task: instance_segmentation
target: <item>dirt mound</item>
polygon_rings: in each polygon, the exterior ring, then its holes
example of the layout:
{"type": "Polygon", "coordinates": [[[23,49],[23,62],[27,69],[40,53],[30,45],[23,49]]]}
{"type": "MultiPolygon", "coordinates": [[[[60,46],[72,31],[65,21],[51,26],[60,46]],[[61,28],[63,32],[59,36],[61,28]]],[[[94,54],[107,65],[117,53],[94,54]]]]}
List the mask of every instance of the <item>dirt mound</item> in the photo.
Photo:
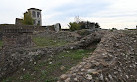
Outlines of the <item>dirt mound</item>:
{"type": "Polygon", "coordinates": [[[116,31],[106,34],[101,40],[101,41],[91,57],[84,59],[83,60],[83,61],[76,66],[71,68],[67,73],[60,76],[60,78],[59,82],[76,82],[74,81],[81,82],[105,82],[136,82],[137,80],[137,72],[136,74],[137,66],[137,32],[135,31],[116,31]]]}

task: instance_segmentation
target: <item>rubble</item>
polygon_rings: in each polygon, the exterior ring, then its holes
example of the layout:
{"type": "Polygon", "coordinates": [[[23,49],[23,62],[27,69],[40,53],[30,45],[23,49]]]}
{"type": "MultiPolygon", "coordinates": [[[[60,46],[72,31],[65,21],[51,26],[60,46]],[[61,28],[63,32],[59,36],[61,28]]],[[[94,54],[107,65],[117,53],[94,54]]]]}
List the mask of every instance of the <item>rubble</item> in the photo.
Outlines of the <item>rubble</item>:
{"type": "Polygon", "coordinates": [[[96,49],[90,57],[86,59],[83,59],[83,61],[77,65],[73,67],[65,74],[67,78],[63,80],[59,78],[59,82],[65,82],[65,80],[69,78],[70,80],[67,82],[75,82],[76,80],[79,82],[136,82],[137,80],[137,42],[136,43],[137,37],[137,32],[135,31],[113,31],[115,32],[110,32],[106,34],[105,35],[101,40],[96,49]]]}
{"type": "MultiPolygon", "coordinates": [[[[53,55],[54,55],[64,50],[75,49],[82,49],[87,47],[88,44],[89,46],[92,42],[100,40],[103,36],[100,31],[100,33],[98,32],[94,32],[96,33],[93,33],[84,38],[77,42],[62,46],[58,47],[53,47],[37,48],[15,48],[11,49],[13,48],[6,50],[3,51],[5,52],[0,53],[3,58],[3,60],[0,60],[1,61],[0,64],[0,81],[4,78],[9,76],[13,74],[15,72],[21,67],[23,67],[23,65],[27,65],[28,63],[37,64],[37,60],[41,59],[43,57],[47,57],[47,58],[52,56],[53,55]]],[[[46,59],[50,61],[49,64],[52,64],[51,59],[46,59]]],[[[66,81],[68,81],[71,79],[67,78],[66,81]]],[[[80,67],[82,67],[84,63],[82,63],[80,67]]],[[[60,68],[63,69],[64,69],[64,67],[60,68]]]]}

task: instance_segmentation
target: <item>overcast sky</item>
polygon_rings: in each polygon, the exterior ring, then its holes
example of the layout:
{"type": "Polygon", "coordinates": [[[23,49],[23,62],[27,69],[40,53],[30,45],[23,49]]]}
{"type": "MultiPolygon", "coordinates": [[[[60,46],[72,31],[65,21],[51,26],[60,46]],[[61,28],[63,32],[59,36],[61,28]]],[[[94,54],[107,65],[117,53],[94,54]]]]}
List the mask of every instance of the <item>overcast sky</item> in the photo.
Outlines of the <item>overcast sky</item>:
{"type": "Polygon", "coordinates": [[[67,27],[67,25],[69,22],[73,22],[75,16],[79,16],[81,20],[87,21],[88,20],[92,22],[97,22],[100,24],[101,28],[116,28],[120,29],[125,28],[135,28],[137,24],[137,0],[0,0],[0,24],[6,23],[11,24],[15,24],[15,18],[21,18],[23,17],[23,13],[29,8],[38,8],[42,10],[42,25],[51,25],[57,23],[61,23],[62,27],[67,27]]]}

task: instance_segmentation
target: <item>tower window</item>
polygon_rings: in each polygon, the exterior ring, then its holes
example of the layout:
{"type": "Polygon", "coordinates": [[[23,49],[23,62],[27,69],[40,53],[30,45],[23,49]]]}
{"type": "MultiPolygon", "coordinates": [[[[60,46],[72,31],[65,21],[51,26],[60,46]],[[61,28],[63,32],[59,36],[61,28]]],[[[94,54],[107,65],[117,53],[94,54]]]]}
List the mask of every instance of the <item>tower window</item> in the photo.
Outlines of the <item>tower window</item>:
{"type": "Polygon", "coordinates": [[[40,12],[37,12],[37,17],[40,18],[40,12]]]}
{"type": "Polygon", "coordinates": [[[36,17],[36,12],[34,11],[32,11],[32,16],[35,17],[36,17]]]}
{"type": "Polygon", "coordinates": [[[38,21],[38,25],[40,25],[40,21],[38,21]]]}

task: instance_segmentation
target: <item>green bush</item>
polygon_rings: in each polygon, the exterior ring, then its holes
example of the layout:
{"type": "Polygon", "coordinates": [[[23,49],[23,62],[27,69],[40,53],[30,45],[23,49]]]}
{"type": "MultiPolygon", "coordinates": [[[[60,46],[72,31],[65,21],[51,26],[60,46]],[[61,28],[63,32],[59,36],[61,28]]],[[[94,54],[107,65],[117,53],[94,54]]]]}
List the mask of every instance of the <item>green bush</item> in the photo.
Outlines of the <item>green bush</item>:
{"type": "Polygon", "coordinates": [[[23,24],[28,25],[33,25],[33,20],[30,13],[29,12],[25,12],[27,13],[24,13],[23,24]]]}
{"type": "Polygon", "coordinates": [[[81,25],[79,23],[73,22],[74,23],[70,22],[69,25],[68,25],[71,31],[79,30],[81,25]]]}

